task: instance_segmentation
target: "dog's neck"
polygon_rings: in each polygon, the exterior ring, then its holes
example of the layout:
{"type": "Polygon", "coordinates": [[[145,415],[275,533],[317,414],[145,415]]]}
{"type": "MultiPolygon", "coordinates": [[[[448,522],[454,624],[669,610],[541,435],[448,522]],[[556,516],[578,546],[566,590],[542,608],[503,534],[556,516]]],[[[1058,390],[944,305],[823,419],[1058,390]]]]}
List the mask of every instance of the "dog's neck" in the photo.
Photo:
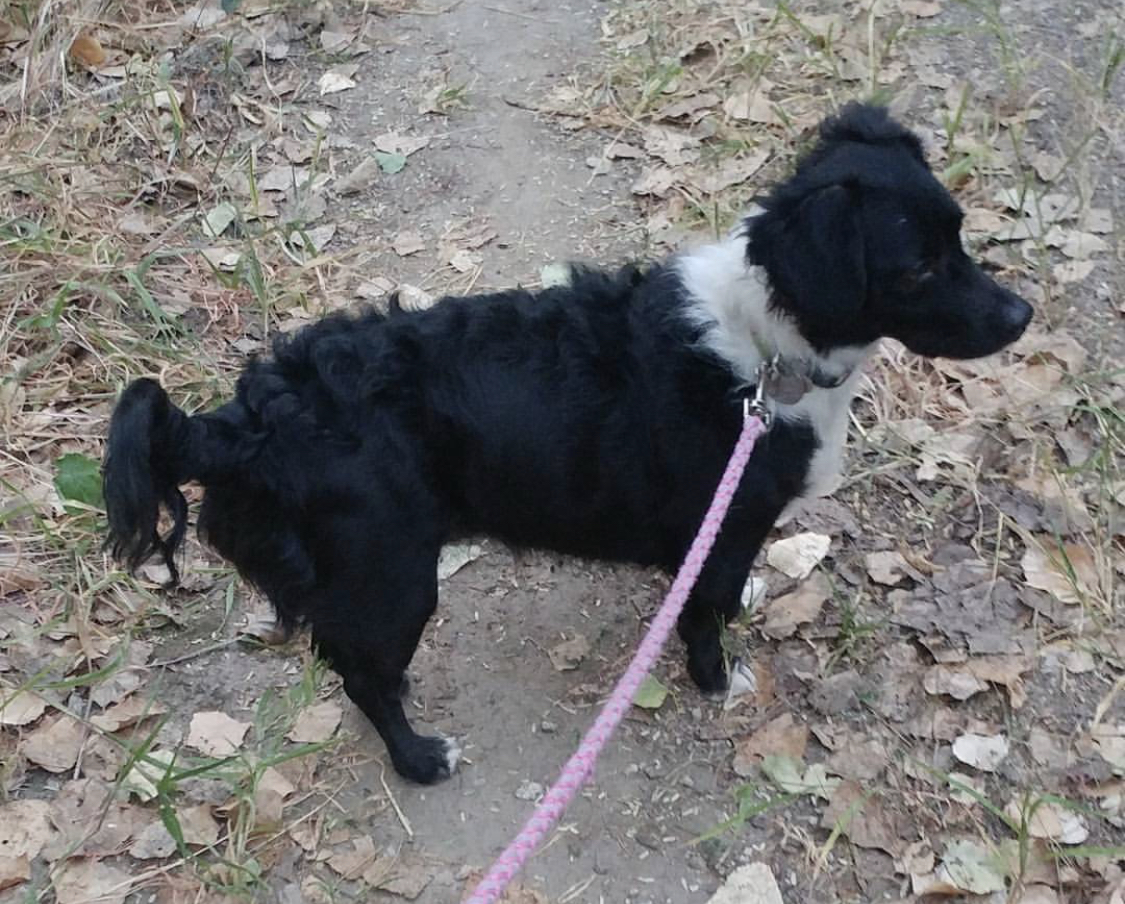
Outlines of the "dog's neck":
{"type": "Polygon", "coordinates": [[[873,352],[875,346],[847,347],[820,354],[800,333],[794,321],[770,303],[771,291],[766,274],[762,269],[747,263],[745,230],[740,229],[719,242],[697,248],[678,257],[675,263],[690,300],[684,314],[702,331],[702,343],[729,366],[738,379],[748,385],[756,384],[761,363],[777,357],[786,371],[806,377],[812,389],[835,390],[855,383],[850,378],[873,352]]]}

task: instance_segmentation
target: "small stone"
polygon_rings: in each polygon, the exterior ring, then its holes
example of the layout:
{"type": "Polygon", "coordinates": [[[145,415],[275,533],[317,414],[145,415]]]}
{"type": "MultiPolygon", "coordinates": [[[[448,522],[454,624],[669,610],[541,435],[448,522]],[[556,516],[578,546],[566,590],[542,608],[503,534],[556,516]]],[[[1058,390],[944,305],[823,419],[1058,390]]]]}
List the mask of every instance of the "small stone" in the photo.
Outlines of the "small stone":
{"type": "Polygon", "coordinates": [[[557,732],[558,728],[557,723],[547,719],[545,719],[540,722],[539,728],[541,732],[549,734],[557,732]]]}
{"type": "Polygon", "coordinates": [[[517,788],[514,794],[517,799],[534,802],[540,798],[545,790],[544,786],[536,782],[524,780],[517,788]]]}

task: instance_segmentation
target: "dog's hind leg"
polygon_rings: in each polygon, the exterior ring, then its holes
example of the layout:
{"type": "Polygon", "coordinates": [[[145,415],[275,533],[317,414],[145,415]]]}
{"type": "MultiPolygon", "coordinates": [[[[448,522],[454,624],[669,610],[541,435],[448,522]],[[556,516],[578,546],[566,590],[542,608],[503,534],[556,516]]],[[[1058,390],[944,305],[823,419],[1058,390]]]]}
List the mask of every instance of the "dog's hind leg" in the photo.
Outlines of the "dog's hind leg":
{"type": "Polygon", "coordinates": [[[347,695],[363,711],[383,739],[395,770],[403,777],[425,785],[448,777],[455,769],[460,750],[450,738],[420,736],[413,730],[404,711],[402,698],[407,685],[405,674],[425,626],[436,606],[438,593],[436,572],[437,548],[423,556],[416,551],[387,561],[367,551],[362,567],[354,561],[325,589],[324,601],[313,621],[313,641],[316,648],[342,677],[347,695]]]}

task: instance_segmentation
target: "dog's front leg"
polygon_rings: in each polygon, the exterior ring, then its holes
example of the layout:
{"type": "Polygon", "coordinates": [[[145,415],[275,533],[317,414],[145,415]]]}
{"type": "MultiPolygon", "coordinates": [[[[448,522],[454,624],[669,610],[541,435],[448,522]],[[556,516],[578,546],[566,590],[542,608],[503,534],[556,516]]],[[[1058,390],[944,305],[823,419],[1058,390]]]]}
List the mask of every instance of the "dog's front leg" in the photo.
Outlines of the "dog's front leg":
{"type": "Polygon", "coordinates": [[[746,518],[741,510],[731,511],[717,539],[694,589],[678,622],[678,631],[687,648],[688,673],[706,696],[723,697],[729,685],[729,676],[722,644],[724,628],[740,614],[742,591],[757,553],[772,524],[777,512],[756,510],[754,518],[746,518]]]}

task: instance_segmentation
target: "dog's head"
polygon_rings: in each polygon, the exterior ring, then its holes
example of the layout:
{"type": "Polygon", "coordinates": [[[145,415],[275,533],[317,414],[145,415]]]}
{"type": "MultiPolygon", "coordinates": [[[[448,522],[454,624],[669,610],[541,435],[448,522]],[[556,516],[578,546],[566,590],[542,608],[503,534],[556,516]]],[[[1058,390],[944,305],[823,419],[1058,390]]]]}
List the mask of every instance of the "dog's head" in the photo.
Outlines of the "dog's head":
{"type": "Polygon", "coordinates": [[[821,126],[820,141],[792,176],[763,201],[764,212],[748,221],[750,263],[764,267],[772,289],[772,304],[793,318],[802,334],[819,351],[868,343],[884,335],[898,339],[918,354],[959,358],[979,357],[998,351],[1021,336],[1033,313],[1029,304],[988,277],[963,251],[960,236],[962,211],[927,167],[918,138],[888,117],[884,108],[853,103],[821,126]]]}

